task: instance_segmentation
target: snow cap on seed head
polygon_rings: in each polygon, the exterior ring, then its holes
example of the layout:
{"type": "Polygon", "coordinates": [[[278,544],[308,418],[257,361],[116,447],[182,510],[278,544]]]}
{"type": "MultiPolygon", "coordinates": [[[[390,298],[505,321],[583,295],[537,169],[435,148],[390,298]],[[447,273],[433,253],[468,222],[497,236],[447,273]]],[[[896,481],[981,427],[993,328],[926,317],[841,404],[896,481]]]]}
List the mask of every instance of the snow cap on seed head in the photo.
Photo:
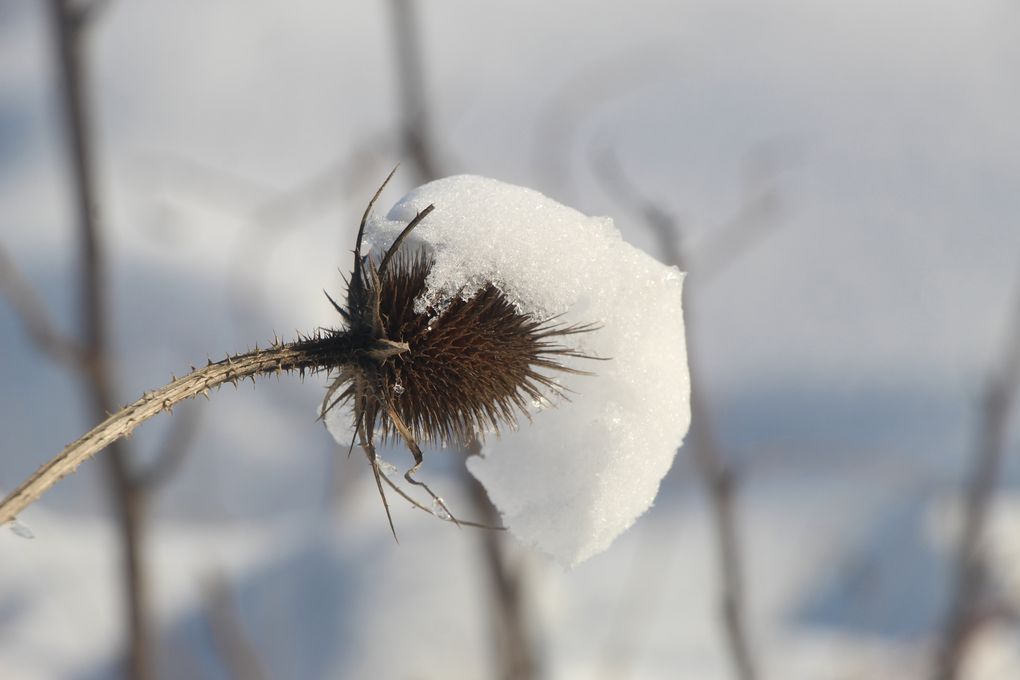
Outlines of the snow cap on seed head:
{"type": "Polygon", "coordinates": [[[469,458],[468,469],[484,486],[511,533],[570,567],[604,550],[650,506],[690,424],[689,385],[681,301],[683,274],[623,241],[610,218],[586,216],[535,191],[476,176],[454,176],[423,185],[402,198],[385,217],[370,218],[365,241],[381,253],[419,211],[434,203],[436,210],[413,231],[402,248],[426,247],[435,259],[419,309],[442,308],[444,300],[471,295],[491,282],[522,312],[542,319],[557,315],[562,324],[600,323],[600,329],[568,338],[581,352],[608,359],[602,362],[569,357],[564,363],[595,376],[556,374],[556,378],[569,392],[569,401],[553,398],[553,404],[534,404],[531,423],[486,439],[480,456],[469,458]]]}

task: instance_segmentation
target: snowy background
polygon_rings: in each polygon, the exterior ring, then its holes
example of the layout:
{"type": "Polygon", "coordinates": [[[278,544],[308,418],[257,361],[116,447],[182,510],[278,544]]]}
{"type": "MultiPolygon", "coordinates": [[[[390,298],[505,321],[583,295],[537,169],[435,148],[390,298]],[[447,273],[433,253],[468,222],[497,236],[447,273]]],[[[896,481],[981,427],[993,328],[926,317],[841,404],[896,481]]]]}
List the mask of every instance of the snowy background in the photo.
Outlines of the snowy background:
{"type": "MultiPolygon", "coordinates": [[[[685,285],[692,369],[721,451],[736,469],[751,643],[763,678],[926,677],[946,603],[958,494],[973,451],[980,394],[1000,355],[1017,301],[1020,216],[1020,10],[1008,2],[774,2],[488,3],[440,0],[418,4],[424,86],[443,174],[469,172],[529,186],[588,214],[613,216],[627,240],[662,257],[655,235],[598,172],[605,158],[681,226],[692,272],[685,285]],[[750,238],[716,247],[742,215],[750,238]]],[[[357,219],[379,181],[404,154],[396,135],[401,109],[390,2],[110,2],[89,30],[96,169],[113,307],[115,369],[119,400],[125,401],[200,362],[337,320],[321,290],[341,295],[357,219]]],[[[285,378],[223,391],[192,409],[196,432],[181,464],[153,496],[145,549],[162,677],[231,678],[216,633],[224,610],[269,677],[494,678],[492,607],[481,536],[398,506],[399,546],[393,543],[363,458],[346,460],[314,416],[325,382],[285,378]]],[[[528,622],[544,678],[733,678],[717,614],[718,567],[710,513],[692,459],[682,449],[653,509],[607,551],[569,573],[509,543],[505,548],[524,575],[528,622]]],[[[117,535],[110,519],[102,464],[87,465],[20,517],[35,539],[0,531],[0,667],[5,678],[118,678],[124,647],[117,535]]],[[[77,331],[77,250],[50,28],[41,1],[0,0],[0,246],[41,296],[52,319],[69,334],[77,331]]],[[[91,425],[78,380],[39,354],[8,304],[0,305],[0,488],[8,490],[91,425]]],[[[1014,429],[989,534],[997,607],[970,641],[965,678],[1014,678],[1020,674],[1018,436],[1014,429]]],[[[454,507],[470,507],[455,454],[427,453],[428,478],[454,507]]],[[[144,426],[130,441],[140,464],[154,456],[188,408],[144,426]]],[[[417,179],[407,164],[380,204],[392,204],[417,179]]]]}

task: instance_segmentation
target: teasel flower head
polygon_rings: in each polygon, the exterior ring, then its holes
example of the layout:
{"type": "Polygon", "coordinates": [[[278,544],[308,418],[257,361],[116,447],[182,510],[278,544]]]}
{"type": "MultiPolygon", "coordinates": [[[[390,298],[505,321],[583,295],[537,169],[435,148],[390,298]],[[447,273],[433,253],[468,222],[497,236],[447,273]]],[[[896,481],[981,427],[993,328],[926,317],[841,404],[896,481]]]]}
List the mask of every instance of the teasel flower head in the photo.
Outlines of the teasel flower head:
{"type": "Polygon", "coordinates": [[[321,408],[328,428],[345,447],[360,444],[371,462],[380,494],[391,481],[383,475],[375,445],[385,441],[403,441],[415,461],[404,477],[423,488],[448,513],[440,497],[415,477],[424,459],[423,446],[485,441],[481,453],[468,459],[468,469],[484,486],[510,532],[569,566],[601,551],[649,507],[689,425],[689,387],[680,296],[683,275],[624,242],[609,219],[587,217],[534,191],[479,177],[458,176],[432,182],[411,192],[383,218],[371,211],[379,193],[370,203],[359,228],[346,304],[332,303],[346,324],[336,337],[354,348],[350,360],[337,367],[321,408]]]}
{"type": "Polygon", "coordinates": [[[126,405],[70,444],[0,500],[0,523],[13,519],[62,478],[146,420],[224,384],[284,373],[330,373],[334,376],[319,410],[329,430],[344,444],[360,443],[369,460],[385,506],[384,484],[420,505],[383,472],[375,444],[386,439],[402,439],[414,459],[404,479],[423,488],[444,513],[452,516],[442,499],[415,477],[424,460],[421,444],[472,443],[467,469],[480,481],[510,532],[568,566],[604,550],[650,506],[691,421],[681,298],[683,275],[624,242],[609,218],[590,218],[530,190],[479,177],[458,176],[432,182],[409,193],[383,219],[371,215],[378,191],[366,210],[358,232],[346,304],[332,302],[344,325],[209,362],[126,405]],[[534,425],[516,427],[522,415],[534,419],[534,425]]]}
{"type": "Polygon", "coordinates": [[[469,295],[445,301],[440,308],[415,304],[426,294],[426,283],[434,257],[424,247],[402,247],[406,238],[435,208],[431,204],[414,216],[378,261],[362,253],[365,224],[391,173],[369,204],[359,228],[346,306],[329,299],[347,327],[335,333],[338,340],[353,348],[348,361],[338,367],[321,406],[323,417],[346,405],[352,414],[354,437],[368,455],[393,530],[374,443],[401,439],[412,453],[415,465],[404,474],[408,482],[424,488],[453,521],[457,521],[440,497],[413,476],[423,464],[422,445],[466,444],[507,428],[516,428],[519,415],[527,415],[531,404],[563,393],[554,373],[585,373],[562,363],[564,357],[594,359],[559,342],[563,338],[596,330],[595,324],[567,325],[520,312],[492,282],[469,295]]]}

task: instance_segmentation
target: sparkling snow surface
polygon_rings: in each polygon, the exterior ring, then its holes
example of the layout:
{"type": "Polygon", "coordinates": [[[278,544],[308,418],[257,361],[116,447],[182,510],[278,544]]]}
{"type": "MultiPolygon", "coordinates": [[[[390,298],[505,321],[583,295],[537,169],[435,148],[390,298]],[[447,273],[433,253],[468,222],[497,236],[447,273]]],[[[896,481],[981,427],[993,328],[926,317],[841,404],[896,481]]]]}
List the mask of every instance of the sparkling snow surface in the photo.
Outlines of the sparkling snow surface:
{"type": "MultiPolygon", "coordinates": [[[[520,430],[486,438],[482,454],[467,461],[470,472],[484,485],[510,531],[565,565],[574,565],[602,551],[649,508],[690,424],[689,386],[681,302],[682,274],[623,241],[609,217],[588,217],[532,190],[476,176],[456,176],[432,182],[409,193],[385,216],[371,219],[366,234],[374,249],[384,249],[415,214],[432,203],[435,207],[404,247],[430,247],[436,259],[426,295],[428,304],[438,305],[456,295],[469,296],[490,281],[524,312],[543,318],[556,315],[565,324],[598,322],[602,328],[575,338],[579,350],[607,361],[571,360],[569,365],[596,373],[592,376],[558,375],[570,399],[553,399],[553,408],[533,408],[531,424],[524,418],[520,430]]],[[[349,422],[335,422],[331,425],[342,444],[350,441],[349,422]]]]}

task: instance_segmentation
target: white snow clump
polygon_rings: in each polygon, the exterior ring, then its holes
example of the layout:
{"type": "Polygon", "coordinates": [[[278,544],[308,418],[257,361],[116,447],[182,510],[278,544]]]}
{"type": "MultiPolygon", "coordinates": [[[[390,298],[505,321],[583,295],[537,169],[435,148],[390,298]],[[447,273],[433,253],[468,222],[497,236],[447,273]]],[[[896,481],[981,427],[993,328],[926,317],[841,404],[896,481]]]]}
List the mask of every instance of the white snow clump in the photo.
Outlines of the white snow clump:
{"type": "MultiPolygon", "coordinates": [[[[599,323],[599,330],[556,340],[575,343],[582,352],[609,360],[570,359],[568,364],[596,375],[554,375],[568,391],[569,401],[553,398],[553,406],[537,404],[518,430],[487,437],[481,455],[467,460],[469,471],[482,483],[511,533],[570,567],[600,552],[649,508],[690,424],[689,385],[681,297],[683,274],[624,242],[609,217],[588,217],[532,190],[477,176],[455,176],[428,183],[404,196],[385,217],[372,217],[366,229],[366,243],[383,251],[417,212],[434,203],[436,209],[413,231],[405,247],[424,244],[436,259],[420,309],[459,296],[468,297],[490,281],[524,313],[566,324],[599,323]]],[[[349,442],[349,426],[344,427],[345,444],[349,442]]]]}

